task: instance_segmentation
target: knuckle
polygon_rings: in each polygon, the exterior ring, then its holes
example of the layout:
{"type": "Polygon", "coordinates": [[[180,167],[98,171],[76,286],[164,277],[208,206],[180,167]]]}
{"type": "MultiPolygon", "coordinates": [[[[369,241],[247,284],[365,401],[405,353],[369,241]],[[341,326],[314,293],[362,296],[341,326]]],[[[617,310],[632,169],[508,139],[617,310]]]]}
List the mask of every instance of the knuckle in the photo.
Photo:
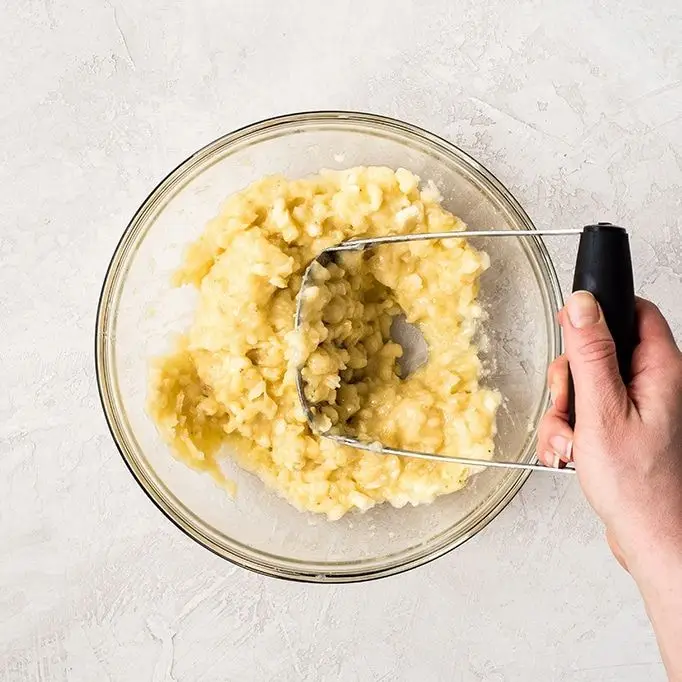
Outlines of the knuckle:
{"type": "Polygon", "coordinates": [[[562,368],[564,363],[563,356],[559,356],[552,361],[549,366],[549,372],[554,373],[560,372],[562,368]]]}
{"type": "Polygon", "coordinates": [[[556,382],[567,382],[568,378],[568,367],[566,358],[562,355],[554,359],[549,365],[547,374],[548,380],[548,384],[551,385],[556,382]]]}
{"type": "Polygon", "coordinates": [[[550,367],[556,369],[560,368],[565,361],[565,357],[562,355],[558,355],[560,356],[555,357],[550,364],[550,367]]]}
{"type": "Polygon", "coordinates": [[[538,441],[544,443],[548,436],[550,425],[550,418],[548,414],[545,414],[540,422],[538,429],[538,441]]]}
{"type": "Polygon", "coordinates": [[[647,301],[647,304],[650,310],[655,314],[660,317],[663,317],[663,313],[658,305],[651,301],[647,301]]]}
{"type": "Polygon", "coordinates": [[[612,338],[606,337],[598,337],[586,339],[578,346],[577,351],[582,360],[587,363],[599,363],[609,359],[615,357],[616,353],[615,343],[612,338]]]}

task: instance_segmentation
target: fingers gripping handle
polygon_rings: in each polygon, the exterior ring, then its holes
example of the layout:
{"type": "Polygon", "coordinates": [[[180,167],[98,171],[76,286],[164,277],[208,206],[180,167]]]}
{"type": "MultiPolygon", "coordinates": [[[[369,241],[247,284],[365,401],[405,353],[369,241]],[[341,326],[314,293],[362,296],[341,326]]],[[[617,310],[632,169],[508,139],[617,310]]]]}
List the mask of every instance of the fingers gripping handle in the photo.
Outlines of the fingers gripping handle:
{"type": "MultiPolygon", "coordinates": [[[[638,341],[635,314],[635,302],[633,273],[628,235],[625,229],[608,223],[599,223],[584,228],[580,238],[573,283],[573,291],[584,290],[593,294],[602,308],[605,320],[615,341],[620,373],[625,383],[630,382],[632,355],[638,341]]],[[[575,424],[575,397],[573,380],[569,369],[569,422],[572,428],[575,424]]]]}

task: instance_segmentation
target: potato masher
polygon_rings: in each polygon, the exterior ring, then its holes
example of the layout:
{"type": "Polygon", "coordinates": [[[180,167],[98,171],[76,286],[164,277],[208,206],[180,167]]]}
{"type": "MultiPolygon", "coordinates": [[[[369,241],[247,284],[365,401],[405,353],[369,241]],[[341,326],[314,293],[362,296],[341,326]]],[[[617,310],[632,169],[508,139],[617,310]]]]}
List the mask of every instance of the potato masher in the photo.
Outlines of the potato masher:
{"type": "MultiPolygon", "coordinates": [[[[294,329],[301,332],[304,320],[304,292],[311,285],[313,268],[331,261],[337,253],[348,251],[362,251],[382,245],[428,240],[456,239],[479,237],[509,237],[537,239],[546,236],[580,235],[573,281],[573,291],[584,290],[591,292],[601,305],[605,320],[615,340],[620,373],[626,384],[630,378],[632,353],[637,342],[634,284],[628,234],[625,229],[606,222],[601,222],[578,229],[520,230],[499,230],[417,233],[369,238],[356,238],[325,249],[306,267],[297,296],[294,329]]],[[[331,430],[322,431],[317,424],[312,406],[305,395],[302,366],[298,366],[295,376],[298,397],[307,421],[315,434],[356,449],[382,454],[475,466],[572,473],[576,470],[571,467],[556,469],[537,464],[509,461],[474,459],[387,447],[375,442],[368,443],[331,430]]],[[[569,374],[569,421],[573,427],[575,420],[573,383],[569,374]]]]}

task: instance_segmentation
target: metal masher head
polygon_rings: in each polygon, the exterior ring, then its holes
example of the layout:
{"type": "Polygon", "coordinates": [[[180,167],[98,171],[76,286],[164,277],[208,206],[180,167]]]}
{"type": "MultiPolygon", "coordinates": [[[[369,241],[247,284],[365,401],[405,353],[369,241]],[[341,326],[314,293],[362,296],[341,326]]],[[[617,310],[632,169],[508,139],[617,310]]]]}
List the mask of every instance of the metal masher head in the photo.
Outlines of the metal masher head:
{"type": "MultiPolygon", "coordinates": [[[[398,244],[428,240],[457,239],[472,237],[489,237],[536,238],[547,235],[579,235],[583,231],[578,229],[564,230],[524,231],[468,231],[433,233],[422,233],[350,240],[324,250],[309,264],[303,274],[300,289],[297,295],[294,329],[299,333],[306,334],[306,305],[307,293],[315,283],[314,274],[316,270],[329,264],[340,254],[346,252],[360,252],[383,245],[398,244]]],[[[570,467],[555,469],[536,464],[502,460],[491,460],[468,458],[389,447],[376,441],[365,442],[352,435],[341,432],[334,426],[330,426],[320,419],[315,407],[306,396],[304,372],[305,361],[296,368],[295,380],[298,396],[302,409],[312,431],[317,435],[349,447],[374,453],[471,466],[573,473],[574,469],[570,467]]]]}

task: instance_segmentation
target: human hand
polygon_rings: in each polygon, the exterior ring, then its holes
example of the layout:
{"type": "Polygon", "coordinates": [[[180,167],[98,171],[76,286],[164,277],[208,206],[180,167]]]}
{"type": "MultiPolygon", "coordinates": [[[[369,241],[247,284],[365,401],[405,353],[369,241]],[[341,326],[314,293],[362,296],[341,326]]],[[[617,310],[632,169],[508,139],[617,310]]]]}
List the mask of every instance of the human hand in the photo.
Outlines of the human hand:
{"type": "Polygon", "coordinates": [[[559,461],[574,461],[579,480],[587,499],[605,524],[609,543],[617,559],[633,576],[641,592],[655,631],[671,682],[682,682],[682,556],[682,357],[665,318],[652,303],[638,298],[637,313],[639,342],[632,357],[632,378],[627,388],[620,377],[613,340],[594,297],[585,291],[572,294],[559,316],[567,353],[553,362],[547,373],[553,404],[541,423],[538,441],[539,457],[547,466],[558,466],[559,461]],[[569,361],[575,385],[575,430],[568,425],[568,367],[569,361]]]}
{"type": "Polygon", "coordinates": [[[589,502],[605,524],[610,544],[620,562],[634,574],[647,572],[647,558],[665,552],[682,557],[682,357],[666,321],[656,306],[642,299],[637,300],[637,314],[640,343],[635,349],[632,362],[632,380],[626,388],[619,375],[614,343],[599,308],[591,294],[579,292],[572,295],[558,317],[564,333],[566,354],[556,359],[549,368],[548,378],[553,404],[541,423],[538,442],[538,456],[548,466],[558,466],[558,461],[574,461],[580,483],[589,502]],[[568,425],[568,361],[574,378],[576,426],[574,432],[568,425]]]}

